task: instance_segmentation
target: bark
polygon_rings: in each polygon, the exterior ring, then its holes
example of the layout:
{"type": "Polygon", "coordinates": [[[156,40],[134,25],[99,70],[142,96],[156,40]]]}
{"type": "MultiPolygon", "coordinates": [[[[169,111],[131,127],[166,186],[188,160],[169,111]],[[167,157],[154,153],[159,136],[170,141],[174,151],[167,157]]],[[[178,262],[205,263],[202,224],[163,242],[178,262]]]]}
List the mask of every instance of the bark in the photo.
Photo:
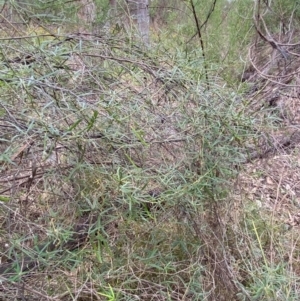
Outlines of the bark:
{"type": "Polygon", "coordinates": [[[115,0],[109,0],[109,8],[107,18],[108,16],[108,20],[106,24],[106,27],[110,28],[112,25],[116,23],[117,7],[117,1],[115,0]]]}
{"type": "Polygon", "coordinates": [[[109,0],[110,10],[115,11],[117,3],[116,0],[109,0]]]}
{"type": "Polygon", "coordinates": [[[149,37],[149,27],[150,23],[149,8],[149,0],[127,0],[130,12],[132,18],[137,24],[137,28],[141,37],[142,40],[145,45],[148,46],[150,42],[149,37]]]}
{"type": "Polygon", "coordinates": [[[91,24],[95,21],[96,15],[96,9],[95,4],[93,0],[80,0],[80,7],[78,12],[78,16],[80,20],[84,21],[87,24],[91,24]]]}

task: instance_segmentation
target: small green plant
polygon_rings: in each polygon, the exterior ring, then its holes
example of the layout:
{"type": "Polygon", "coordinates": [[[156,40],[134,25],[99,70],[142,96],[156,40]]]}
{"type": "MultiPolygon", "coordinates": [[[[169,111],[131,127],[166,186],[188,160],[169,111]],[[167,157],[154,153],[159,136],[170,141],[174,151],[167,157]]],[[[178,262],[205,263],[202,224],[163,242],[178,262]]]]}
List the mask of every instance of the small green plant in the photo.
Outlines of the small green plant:
{"type": "Polygon", "coordinates": [[[109,286],[106,291],[105,289],[103,293],[100,293],[98,294],[107,298],[106,300],[109,301],[116,301],[118,300],[116,296],[115,295],[114,291],[110,285],[109,286]]]}

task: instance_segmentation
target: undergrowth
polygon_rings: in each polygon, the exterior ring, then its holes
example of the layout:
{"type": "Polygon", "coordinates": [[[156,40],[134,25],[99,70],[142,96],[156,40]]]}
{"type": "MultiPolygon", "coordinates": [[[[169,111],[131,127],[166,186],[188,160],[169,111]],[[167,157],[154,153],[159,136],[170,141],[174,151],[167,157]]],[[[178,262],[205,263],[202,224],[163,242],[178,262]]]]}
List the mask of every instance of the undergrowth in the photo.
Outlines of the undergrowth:
{"type": "MultiPolygon", "coordinates": [[[[0,85],[1,92],[0,113],[0,163],[1,173],[0,184],[1,258],[0,275],[2,290],[1,300],[12,300],[16,295],[29,300],[289,300],[297,300],[298,278],[294,272],[297,266],[295,252],[290,259],[295,267],[293,271],[287,262],[283,239],[286,230],[268,218],[256,203],[244,199],[240,200],[236,180],[269,122],[250,110],[248,101],[224,84],[223,80],[211,73],[209,87],[204,75],[200,49],[190,53],[180,49],[166,51],[158,46],[145,50],[122,33],[116,38],[105,32],[101,35],[44,32],[41,28],[29,37],[23,28],[24,37],[2,39],[0,85]]],[[[298,242],[292,238],[293,245],[296,249],[298,242]]]]}
{"type": "Polygon", "coordinates": [[[135,295],[159,296],[163,298],[174,295],[200,300],[210,282],[208,273],[213,273],[213,268],[208,266],[212,246],[205,246],[211,239],[217,241],[210,227],[217,227],[216,207],[227,198],[230,179],[237,173],[239,163],[245,159],[244,142],[253,139],[252,120],[244,114],[243,104],[233,93],[216,86],[209,90],[200,78],[196,79],[191,66],[180,57],[172,58],[146,52],[135,46],[127,47],[125,42],[102,38],[87,38],[83,35],[62,37],[41,41],[41,47],[19,49],[14,41],[2,46],[3,65],[1,113],[2,141],[2,195],[8,198],[5,209],[8,215],[4,220],[7,229],[3,234],[3,243],[11,241],[10,247],[3,251],[8,258],[21,256],[37,257],[42,269],[34,275],[38,280],[46,271],[54,279],[47,284],[53,291],[50,296],[55,296],[73,285],[67,281],[60,287],[53,288],[58,267],[66,273],[73,272],[82,286],[87,282],[97,286],[91,291],[104,293],[103,287],[111,288],[120,299],[135,295]],[[83,248],[69,252],[68,248],[77,220],[85,217],[89,220],[88,237],[83,248]],[[8,212],[19,212],[13,218],[8,212]],[[11,56],[10,48],[15,48],[15,53],[11,56]],[[48,245],[54,243],[49,254],[48,245]]]}

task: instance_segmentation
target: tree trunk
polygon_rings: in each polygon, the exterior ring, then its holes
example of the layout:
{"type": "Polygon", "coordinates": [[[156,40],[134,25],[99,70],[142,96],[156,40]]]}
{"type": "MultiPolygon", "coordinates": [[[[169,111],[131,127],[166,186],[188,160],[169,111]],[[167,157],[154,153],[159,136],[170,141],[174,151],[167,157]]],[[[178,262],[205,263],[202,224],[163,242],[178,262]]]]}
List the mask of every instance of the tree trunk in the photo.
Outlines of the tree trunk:
{"type": "Polygon", "coordinates": [[[131,15],[132,19],[137,22],[137,28],[141,37],[142,40],[145,45],[148,46],[150,42],[149,37],[149,27],[150,23],[149,10],[149,0],[127,0],[131,15]]]}
{"type": "Polygon", "coordinates": [[[149,1],[147,0],[140,0],[137,6],[138,6],[137,16],[138,26],[139,31],[141,35],[142,39],[145,44],[145,45],[149,45],[149,27],[150,23],[149,8],[149,1]]]}
{"type": "Polygon", "coordinates": [[[116,23],[117,4],[117,0],[109,0],[109,5],[108,16],[107,14],[108,19],[106,23],[106,27],[109,28],[116,23]]]}
{"type": "Polygon", "coordinates": [[[116,0],[109,0],[110,10],[115,11],[116,9],[117,4],[116,0]]]}
{"type": "Polygon", "coordinates": [[[78,12],[78,18],[88,25],[90,25],[95,21],[96,15],[96,9],[95,4],[93,0],[80,0],[80,6],[78,12]]]}

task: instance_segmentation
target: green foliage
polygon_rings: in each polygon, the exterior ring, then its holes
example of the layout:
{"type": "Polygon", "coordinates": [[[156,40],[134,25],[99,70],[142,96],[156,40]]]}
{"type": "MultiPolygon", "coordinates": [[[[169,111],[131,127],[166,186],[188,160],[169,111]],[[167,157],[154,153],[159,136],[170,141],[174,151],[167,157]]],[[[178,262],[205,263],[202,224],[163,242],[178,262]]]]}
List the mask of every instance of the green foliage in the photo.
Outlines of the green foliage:
{"type": "MultiPolygon", "coordinates": [[[[198,265],[191,267],[203,239],[194,231],[210,225],[196,222],[198,214],[210,214],[212,205],[223,201],[227,196],[230,179],[234,177],[238,166],[247,156],[244,144],[255,136],[252,117],[246,116],[243,104],[235,93],[212,83],[209,91],[198,72],[202,65],[194,60],[195,53],[188,55],[179,51],[171,58],[159,49],[145,52],[122,41],[95,38],[91,40],[81,36],[59,41],[49,40],[36,44],[23,45],[23,51],[31,54],[32,59],[25,64],[11,55],[6,45],[2,44],[2,52],[7,61],[14,61],[14,68],[7,64],[12,71],[10,78],[3,78],[7,91],[3,100],[3,123],[10,116],[14,116],[14,120],[21,120],[7,135],[8,145],[4,144],[3,153],[8,153],[7,166],[15,160],[15,153],[26,139],[34,138],[34,145],[30,148],[35,154],[36,166],[43,166],[42,179],[44,185],[36,186],[36,194],[41,196],[36,205],[45,217],[42,222],[48,225],[47,238],[57,242],[57,246],[67,245],[72,233],[71,228],[72,221],[84,214],[98,212],[96,220],[90,230],[90,246],[87,250],[59,258],[60,252],[49,261],[56,262],[64,269],[78,268],[89,256],[96,266],[90,271],[94,278],[100,268],[103,278],[110,271],[111,278],[103,282],[113,290],[101,291],[102,296],[112,298],[116,288],[122,284],[124,291],[123,295],[128,297],[133,289],[143,291],[138,282],[160,283],[164,288],[161,295],[167,295],[180,279],[185,280],[179,285],[186,291],[191,284],[194,299],[203,296],[203,284],[196,286],[196,278],[206,266],[198,265]],[[195,230],[190,229],[183,220],[195,218],[195,230]],[[120,233],[114,239],[111,232],[115,225],[120,233]],[[9,152],[13,140],[17,147],[9,152]],[[66,215],[71,223],[65,222],[66,215]]],[[[20,165],[11,165],[17,169],[28,161],[21,161],[20,165]]],[[[87,277],[87,272],[83,268],[82,277],[87,277]]],[[[19,190],[18,194],[23,195],[29,192],[19,190]]]]}
{"type": "Polygon", "coordinates": [[[13,9],[13,14],[18,17],[23,21],[29,22],[32,20],[39,20],[44,23],[60,24],[64,22],[69,23],[70,19],[75,17],[76,11],[76,7],[78,4],[74,1],[67,1],[63,0],[53,1],[21,1],[23,2],[11,1],[10,0],[5,4],[13,9]]]}
{"type": "Polygon", "coordinates": [[[280,30],[280,27],[283,27],[282,30],[287,31],[289,30],[289,26],[290,22],[294,23],[295,25],[299,25],[300,17],[300,1],[286,0],[288,1],[279,0],[271,4],[271,10],[264,5],[261,6],[261,10],[265,12],[264,17],[267,25],[273,30],[280,30]]]}
{"type": "MultiPolygon", "coordinates": [[[[236,209],[233,198],[237,174],[260,138],[260,127],[268,127],[271,118],[266,118],[262,124],[241,95],[224,83],[224,79],[232,83],[244,62],[239,60],[251,38],[252,1],[228,2],[218,1],[214,11],[202,30],[205,47],[205,59],[197,37],[190,39],[196,33],[188,2],[174,2],[175,9],[169,14],[169,1],[152,1],[152,17],[157,13],[155,6],[164,5],[159,17],[171,24],[157,32],[153,32],[154,41],[150,50],[141,48],[122,30],[109,34],[104,28],[101,35],[84,34],[48,35],[47,26],[30,24],[24,31],[24,38],[3,40],[0,49],[2,58],[0,124],[3,135],[0,140],[2,181],[0,186],[1,222],[9,226],[1,228],[1,242],[12,241],[6,249],[1,247],[2,257],[12,273],[4,276],[12,283],[22,280],[23,274],[28,272],[22,264],[38,260],[39,265],[28,281],[43,283],[43,288],[35,284],[36,290],[50,298],[118,300],[205,300],[235,300],[238,295],[239,300],[297,300],[297,278],[281,260],[284,256],[282,234],[284,230],[267,217],[262,215],[262,208],[245,199],[246,205],[236,209]],[[275,260],[270,254],[275,248],[280,260],[275,260]],[[182,13],[189,17],[178,23],[178,15],[182,13]],[[229,212],[233,212],[238,217],[235,223],[229,212]],[[208,68],[208,82],[204,68],[208,68]]],[[[38,17],[43,25],[56,20],[61,25],[65,19],[75,23],[77,4],[60,1],[50,6],[48,2],[36,1],[19,11],[24,16],[38,17]]],[[[212,5],[207,1],[195,2],[199,19],[203,23],[212,5]]],[[[96,2],[99,12],[103,6],[102,14],[97,21],[101,29],[108,12],[108,2],[100,0],[96,2]]],[[[62,30],[67,32],[68,25],[62,30]]]]}
{"type": "MultiPolygon", "coordinates": [[[[250,42],[253,36],[253,28],[252,24],[253,10],[253,1],[247,0],[242,1],[234,1],[229,3],[228,1],[216,1],[216,5],[213,6],[214,1],[193,1],[195,8],[199,25],[201,28],[201,34],[204,44],[205,57],[209,70],[221,77],[230,84],[234,84],[240,81],[240,75],[245,67],[246,58],[248,51],[247,46],[250,42]]],[[[179,7],[174,2],[174,5],[167,5],[168,9],[162,10],[166,15],[165,19],[169,26],[160,28],[159,37],[159,43],[163,43],[168,50],[172,52],[172,48],[178,48],[185,49],[189,54],[195,51],[195,49],[202,50],[197,31],[195,20],[192,14],[192,9],[191,4],[187,1],[179,7]],[[168,18],[176,15],[177,16],[169,20],[168,18]],[[167,15],[166,11],[170,12],[167,15]]],[[[197,59],[201,61],[203,59],[201,51],[197,51],[197,59]]],[[[152,36],[156,41],[156,35],[152,36]]]]}

